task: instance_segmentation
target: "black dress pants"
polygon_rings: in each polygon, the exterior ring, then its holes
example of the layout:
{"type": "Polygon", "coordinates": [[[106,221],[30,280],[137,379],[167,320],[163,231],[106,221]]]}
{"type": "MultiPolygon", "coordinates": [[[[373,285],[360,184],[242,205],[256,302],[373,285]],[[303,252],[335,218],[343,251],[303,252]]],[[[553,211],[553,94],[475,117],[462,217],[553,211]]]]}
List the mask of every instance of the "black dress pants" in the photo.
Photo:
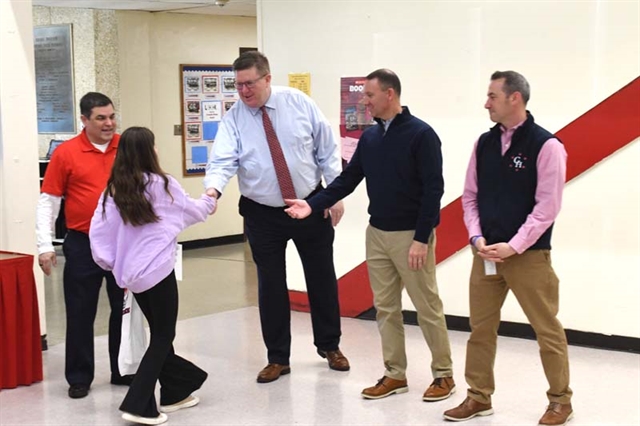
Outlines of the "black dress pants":
{"type": "Polygon", "coordinates": [[[286,276],[286,247],[289,240],[294,241],[302,263],[310,305],[314,344],[318,349],[327,351],[338,349],[341,335],[337,282],[333,260],[333,251],[334,231],[330,218],[323,218],[323,212],[312,213],[308,218],[301,220],[290,218],[284,211],[284,207],[276,208],[262,205],[242,196],[239,203],[240,213],[245,219],[245,231],[251,247],[253,258],[257,266],[259,289],[259,305],[263,339],[268,351],[268,362],[289,365],[291,340],[290,321],[290,304],[286,276]]]}
{"type": "Polygon", "coordinates": [[[136,300],[149,324],[150,330],[150,344],[142,359],[133,381],[120,407],[121,411],[145,417],[157,417],[159,414],[154,394],[156,382],[160,381],[160,405],[171,405],[182,401],[202,386],[207,377],[207,373],[190,362],[174,354],[173,341],[175,337],[178,312],[178,292],[175,274],[172,270],[170,275],[149,290],[134,295],[136,300]]]}
{"type": "Polygon", "coordinates": [[[123,298],[124,291],[118,286],[111,272],[104,271],[94,262],[91,254],[89,238],[87,234],[70,229],[65,238],[63,249],[65,260],[63,276],[64,294],[66,309],[65,375],[69,385],[80,384],[90,386],[94,378],[95,363],[94,356],[94,326],[101,285],[106,278],[106,287],[111,311],[109,321],[109,333],[108,340],[110,363],[112,377],[120,377],[118,366],[118,356],[121,334],[123,298]]]}

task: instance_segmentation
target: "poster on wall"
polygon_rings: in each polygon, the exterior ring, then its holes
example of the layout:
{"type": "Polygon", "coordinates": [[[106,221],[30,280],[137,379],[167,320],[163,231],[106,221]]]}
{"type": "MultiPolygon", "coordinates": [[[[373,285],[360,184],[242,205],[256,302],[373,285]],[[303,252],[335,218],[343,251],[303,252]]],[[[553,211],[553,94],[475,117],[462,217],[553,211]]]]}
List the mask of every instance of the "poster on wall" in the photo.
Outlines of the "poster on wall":
{"type": "Polygon", "coordinates": [[[39,26],[33,28],[34,39],[35,78],[37,111],[38,134],[47,134],[76,133],[76,123],[74,95],[73,66],[72,29],[70,24],[65,25],[39,26]]]}
{"type": "Polygon", "coordinates": [[[357,143],[364,130],[375,123],[363,101],[365,77],[342,77],[340,87],[340,97],[341,101],[340,110],[340,126],[341,148],[341,154],[344,164],[348,163],[353,155],[357,146],[357,143]]]}
{"type": "Polygon", "coordinates": [[[195,176],[204,174],[209,152],[211,147],[215,140],[219,124],[225,113],[229,111],[239,98],[235,86],[235,75],[230,65],[194,65],[180,64],[180,81],[182,129],[183,176],[195,176]]]}

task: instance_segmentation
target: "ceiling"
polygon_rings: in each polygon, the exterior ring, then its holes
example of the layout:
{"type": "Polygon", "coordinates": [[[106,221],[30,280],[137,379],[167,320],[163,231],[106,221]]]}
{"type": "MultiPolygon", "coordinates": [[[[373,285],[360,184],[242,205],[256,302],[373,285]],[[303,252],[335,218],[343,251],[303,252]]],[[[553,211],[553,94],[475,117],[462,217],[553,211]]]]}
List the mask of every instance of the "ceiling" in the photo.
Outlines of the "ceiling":
{"type": "Polygon", "coordinates": [[[182,13],[199,14],[245,16],[256,17],[256,0],[31,0],[34,6],[80,8],[118,10],[146,11],[160,13],[182,13]]]}

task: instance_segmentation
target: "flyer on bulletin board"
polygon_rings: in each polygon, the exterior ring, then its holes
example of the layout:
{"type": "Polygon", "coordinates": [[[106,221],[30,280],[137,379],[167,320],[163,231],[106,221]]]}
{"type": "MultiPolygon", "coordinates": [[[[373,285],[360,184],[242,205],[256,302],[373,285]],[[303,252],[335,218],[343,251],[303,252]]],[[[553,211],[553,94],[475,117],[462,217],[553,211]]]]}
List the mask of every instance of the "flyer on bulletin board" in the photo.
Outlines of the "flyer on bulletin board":
{"type": "Polygon", "coordinates": [[[184,176],[204,175],[211,146],[214,142],[222,118],[233,106],[239,99],[235,85],[235,75],[231,65],[190,65],[180,64],[181,92],[183,172],[184,176]]]}
{"type": "Polygon", "coordinates": [[[340,87],[340,97],[341,101],[340,110],[340,126],[341,148],[341,155],[344,162],[348,163],[351,159],[356,148],[359,139],[365,129],[376,124],[363,101],[365,77],[342,77],[340,87]]]}

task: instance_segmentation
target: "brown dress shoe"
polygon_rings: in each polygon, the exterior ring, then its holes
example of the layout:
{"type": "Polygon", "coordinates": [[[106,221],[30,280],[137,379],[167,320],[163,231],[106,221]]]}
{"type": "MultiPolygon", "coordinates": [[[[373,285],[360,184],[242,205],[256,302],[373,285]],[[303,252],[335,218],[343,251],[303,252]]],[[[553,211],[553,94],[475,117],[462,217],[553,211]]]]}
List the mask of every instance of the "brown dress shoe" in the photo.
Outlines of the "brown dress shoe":
{"type": "Polygon", "coordinates": [[[325,351],[318,349],[317,353],[323,358],[326,358],[331,369],[339,371],[348,371],[350,368],[349,362],[339,349],[331,351],[325,351]]]}
{"type": "Polygon", "coordinates": [[[566,425],[569,420],[573,417],[573,412],[571,404],[563,404],[555,402],[551,402],[548,406],[546,411],[539,421],[539,426],[561,426],[566,425]]]}
{"type": "Polygon", "coordinates": [[[258,373],[257,380],[258,383],[266,383],[274,381],[278,379],[281,375],[285,375],[291,372],[289,365],[272,364],[270,363],[258,373]]]}
{"type": "Polygon", "coordinates": [[[468,397],[457,407],[444,412],[444,419],[452,421],[465,421],[477,416],[487,416],[493,414],[493,410],[490,404],[482,404],[469,397],[468,397]]]}
{"type": "Polygon", "coordinates": [[[451,396],[455,392],[456,388],[454,381],[452,377],[441,377],[435,379],[425,392],[423,396],[423,400],[429,402],[442,400],[446,399],[451,396]]]}
{"type": "Polygon", "coordinates": [[[365,399],[379,399],[395,394],[404,393],[408,392],[407,380],[397,380],[385,376],[379,380],[376,385],[363,390],[361,394],[365,399]]]}

